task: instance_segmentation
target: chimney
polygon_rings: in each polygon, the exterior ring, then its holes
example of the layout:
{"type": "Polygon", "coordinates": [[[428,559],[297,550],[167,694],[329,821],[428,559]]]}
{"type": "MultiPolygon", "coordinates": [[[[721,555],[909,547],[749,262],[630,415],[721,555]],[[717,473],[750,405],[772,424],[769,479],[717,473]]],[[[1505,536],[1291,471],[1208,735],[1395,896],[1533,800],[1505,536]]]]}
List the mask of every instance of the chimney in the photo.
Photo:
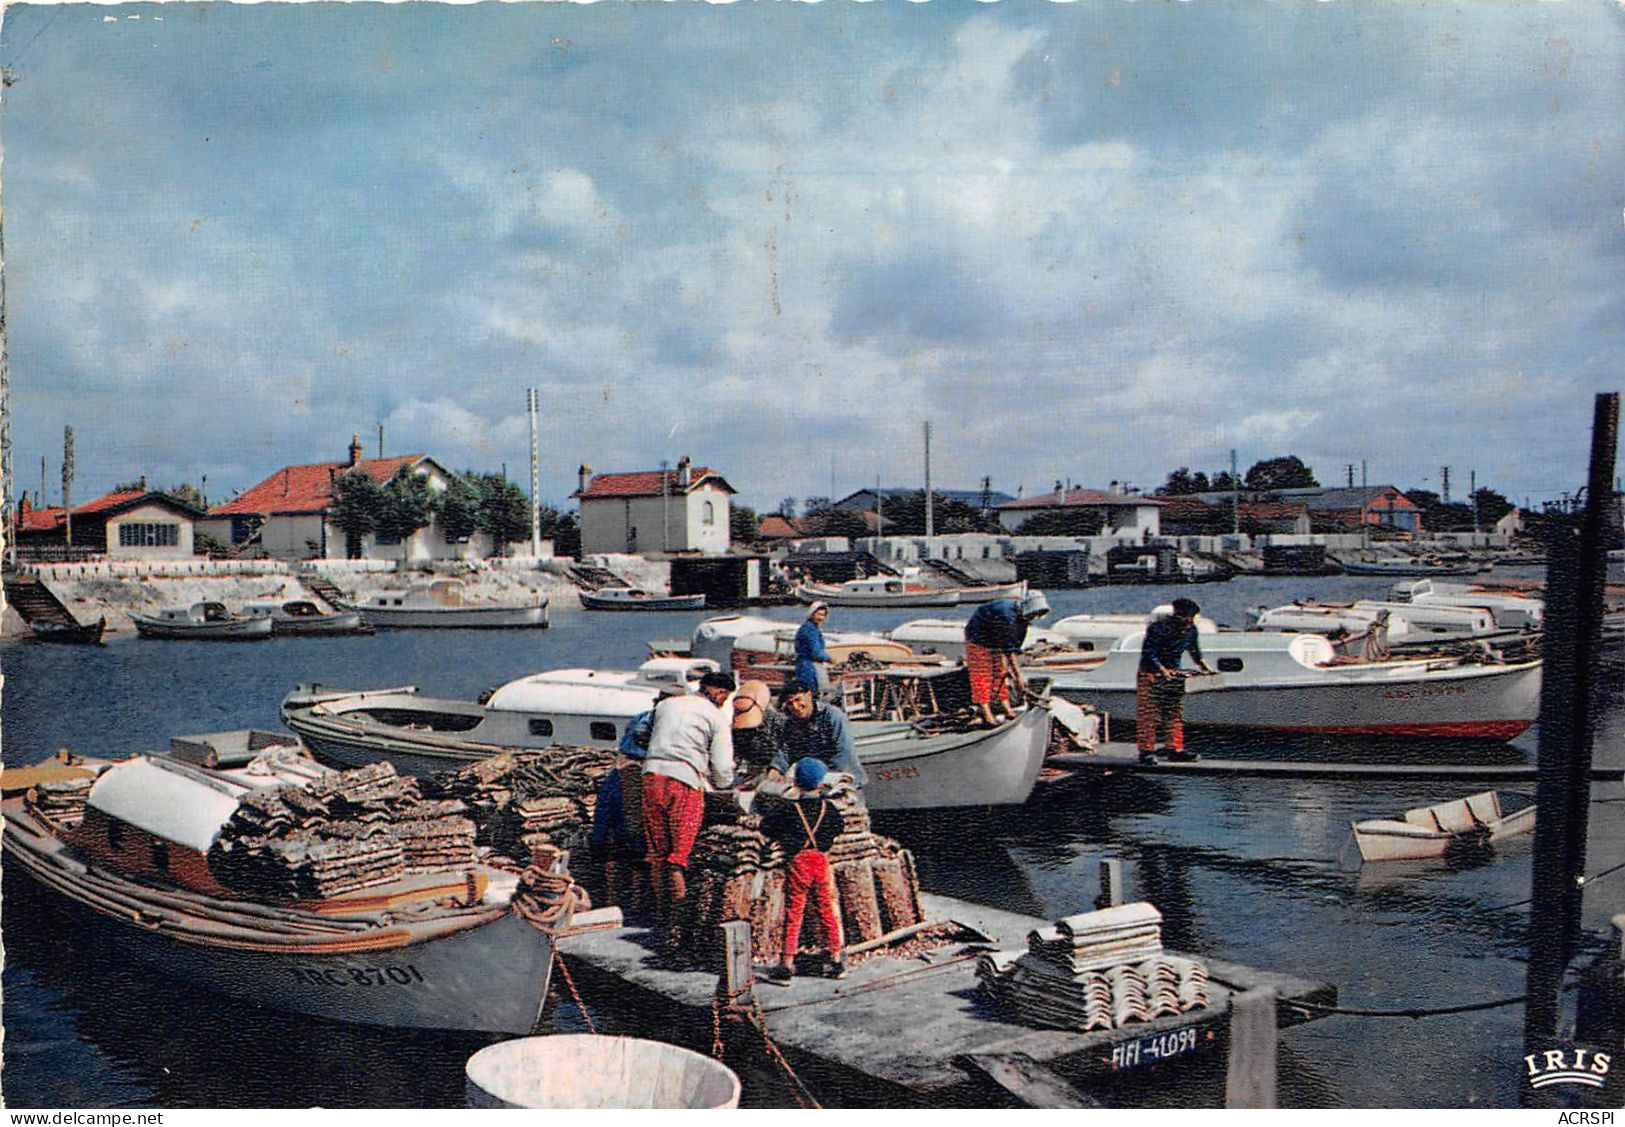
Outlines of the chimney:
{"type": "Polygon", "coordinates": [[[355,433],[352,437],[352,442],[349,448],[349,460],[347,464],[352,467],[358,465],[361,459],[363,450],[359,440],[359,435],[355,433]]]}
{"type": "Polygon", "coordinates": [[[1065,491],[1061,479],[1056,479],[1054,487],[1055,500],[1057,504],[1064,504],[1065,500],[1065,491]]]}
{"type": "Polygon", "coordinates": [[[677,466],[677,483],[680,489],[686,490],[690,487],[692,480],[691,465],[690,460],[686,455],[679,459],[677,466]]]}
{"type": "Polygon", "coordinates": [[[593,478],[593,471],[590,464],[583,463],[578,466],[578,493],[585,494],[591,485],[593,478]]]}
{"type": "Polygon", "coordinates": [[[18,511],[20,516],[31,513],[33,506],[26,489],[22,493],[18,502],[18,511]]]}
{"type": "Polygon", "coordinates": [[[290,495],[291,491],[291,467],[284,467],[284,496],[290,495]]]}
{"type": "Polygon", "coordinates": [[[1109,482],[1108,492],[1116,494],[1119,488],[1119,483],[1116,479],[1109,482]]]}

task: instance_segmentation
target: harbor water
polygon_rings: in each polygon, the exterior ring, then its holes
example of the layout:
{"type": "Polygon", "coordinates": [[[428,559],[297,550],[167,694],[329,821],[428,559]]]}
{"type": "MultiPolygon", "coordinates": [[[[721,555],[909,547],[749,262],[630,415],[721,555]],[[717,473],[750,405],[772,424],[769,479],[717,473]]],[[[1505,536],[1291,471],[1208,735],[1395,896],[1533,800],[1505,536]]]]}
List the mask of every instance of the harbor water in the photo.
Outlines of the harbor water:
{"type": "MultiPolygon", "coordinates": [[[[1351,869],[1339,864],[1351,822],[1461,795],[1460,783],[1157,776],[1060,787],[1025,808],[929,813],[880,823],[914,851],[928,889],[1049,919],[1088,909],[1095,895],[1098,860],[1122,858],[1131,899],[1149,899],[1162,911],[1168,947],[1336,984],[1342,1006],[1377,1009],[1446,1006],[1523,994],[1531,852],[1527,839],[1472,865],[1413,864],[1351,869]]],[[[123,962],[108,941],[8,872],[4,889],[4,1102],[11,1107],[462,1106],[464,1059],[491,1039],[365,1029],[267,1013],[213,997],[123,962]]],[[[98,650],[17,642],[2,649],[4,762],[30,764],[61,748],[103,757],[162,747],[173,734],[251,727],[279,729],[278,702],[297,681],[358,688],[416,684],[429,694],[464,698],[528,672],[565,666],[628,668],[642,660],[650,638],[684,638],[705,613],[556,613],[549,631],[384,631],[373,637],[308,638],[237,644],[114,640],[98,650]]],[[[1521,1007],[1410,1021],[1336,1015],[1284,1033],[1280,1100],[1302,1106],[1516,1106],[1520,1083],[1521,1007]]],[[[1178,594],[1194,595],[1219,623],[1243,626],[1249,606],[1385,594],[1388,580],[1252,578],[1197,588],[1120,587],[1051,593],[1052,620],[1074,612],[1143,611],[1178,594]]],[[[1625,786],[1594,785],[1587,870],[1594,873],[1625,862],[1625,786]]],[[[1599,765],[1625,765],[1619,673],[1603,685],[1595,752],[1599,765]]],[[[1588,887],[1585,926],[1600,937],[1625,905],[1625,870],[1588,887]]],[[[835,609],[827,630],[888,628],[908,618],[966,613],[835,609]]],[[[1480,760],[1533,761],[1535,732],[1472,752],[1480,760]]],[[[615,999],[586,999],[600,1025],[615,1026],[615,999]]],[[[1272,758],[1304,751],[1257,744],[1230,752],[1272,758]]],[[[559,1007],[555,1028],[580,1029],[573,1007],[559,1007]]],[[[797,620],[797,608],[774,608],[768,616],[797,620]]],[[[1356,760],[1361,749],[1342,744],[1331,751],[1356,760]]]]}

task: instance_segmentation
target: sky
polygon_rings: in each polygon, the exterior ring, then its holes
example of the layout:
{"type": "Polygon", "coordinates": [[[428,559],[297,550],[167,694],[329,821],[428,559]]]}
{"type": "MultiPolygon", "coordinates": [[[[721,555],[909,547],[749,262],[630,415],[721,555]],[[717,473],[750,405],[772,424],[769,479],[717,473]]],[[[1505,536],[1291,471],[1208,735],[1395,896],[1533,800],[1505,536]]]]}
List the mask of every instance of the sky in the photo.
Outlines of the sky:
{"type": "Polygon", "coordinates": [[[63,426],[74,427],[76,502],[144,474],[153,486],[200,482],[215,503],[289,465],[342,459],[354,433],[372,453],[428,453],[444,465],[528,477],[527,387],[540,392],[541,499],[564,504],[583,461],[599,472],[651,469],[684,456],[722,471],[748,505],[923,481],[923,423],[931,421],[933,485],[1017,493],[1124,482],[1150,490],[1181,464],[1209,471],[1295,453],[1331,485],[1364,460],[1371,481],[1464,492],[1471,476],[1522,503],[1582,486],[1594,393],[1619,389],[1625,243],[1625,12],[1619,2],[1129,2],[625,4],[10,5],[0,26],[0,139],[15,488],[60,501],[63,426]]]}

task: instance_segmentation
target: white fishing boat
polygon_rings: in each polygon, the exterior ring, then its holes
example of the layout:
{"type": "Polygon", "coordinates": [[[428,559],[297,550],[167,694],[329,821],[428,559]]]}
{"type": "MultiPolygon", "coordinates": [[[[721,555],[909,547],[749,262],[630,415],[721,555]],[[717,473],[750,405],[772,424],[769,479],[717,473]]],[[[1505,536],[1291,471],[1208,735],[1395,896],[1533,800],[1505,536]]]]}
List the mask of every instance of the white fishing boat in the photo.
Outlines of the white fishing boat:
{"type": "Polygon", "coordinates": [[[661,689],[670,683],[694,685],[704,673],[719,668],[714,661],[683,659],[654,659],[636,671],[608,671],[578,668],[544,671],[508,682],[475,701],[421,696],[416,686],[368,690],[332,690],[318,684],[297,686],[281,703],[282,719],[323,760],[351,767],[386,759],[405,772],[427,776],[484,759],[503,749],[540,749],[559,745],[616,748],[630,721],[653,705],[661,689]]]}
{"type": "Polygon", "coordinates": [[[863,792],[865,803],[872,811],[1010,805],[1025,803],[1036,785],[1050,740],[1052,717],[1049,707],[1039,704],[1028,708],[996,728],[934,733],[911,722],[852,721],[854,743],[869,780],[863,792]]]}
{"type": "Polygon", "coordinates": [[[1305,632],[1326,635],[1358,635],[1369,631],[1375,626],[1383,626],[1389,639],[1395,641],[1403,640],[1411,634],[1411,624],[1406,617],[1373,608],[1342,607],[1295,603],[1289,605],[1270,608],[1259,607],[1254,613],[1253,629],[1269,632],[1290,633],[1305,632]]]}
{"type": "MultiPolygon", "coordinates": [[[[965,652],[965,630],[968,619],[925,618],[908,621],[886,632],[885,636],[892,641],[908,646],[916,656],[937,656],[953,660],[962,660],[965,652]]],[[[1066,648],[1071,640],[1060,632],[1034,626],[1029,627],[1024,647],[1028,651],[1051,647],[1066,648]]]]}
{"type": "Polygon", "coordinates": [[[359,603],[340,603],[341,609],[361,612],[368,623],[381,628],[496,628],[547,627],[548,621],[546,595],[536,595],[522,602],[505,603],[471,601],[462,580],[443,578],[413,585],[403,590],[378,591],[359,603]]]}
{"type": "Polygon", "coordinates": [[[150,638],[196,640],[256,640],[270,637],[272,632],[271,619],[262,617],[248,617],[232,613],[223,603],[209,601],[191,604],[183,607],[162,608],[153,616],[130,614],[140,636],[150,638]]]}
{"type": "MultiPolygon", "coordinates": [[[[1124,638],[1144,631],[1153,618],[1172,614],[1172,604],[1162,604],[1145,614],[1126,613],[1078,614],[1062,618],[1052,624],[1050,629],[1065,639],[1073,648],[1085,651],[1108,650],[1124,638]]],[[[1195,622],[1199,635],[1203,637],[1218,632],[1217,624],[1207,617],[1198,615],[1195,622]]]]}
{"type": "MultiPolygon", "coordinates": [[[[1275,732],[1428,738],[1508,740],[1530,727],[1538,714],[1541,668],[1539,659],[1495,665],[1474,656],[1367,661],[1338,657],[1329,639],[1315,634],[1236,632],[1201,637],[1202,653],[1217,674],[1189,679],[1184,711],[1186,726],[1275,732]]],[[[1094,704],[1117,722],[1132,724],[1135,714],[1135,682],[1144,634],[1134,634],[1117,643],[1097,669],[1056,674],[1051,683],[1054,693],[1083,704],[1094,704]]]]}
{"type": "Polygon", "coordinates": [[[1530,802],[1508,812],[1499,793],[1489,790],[1461,799],[1405,811],[1402,820],[1375,819],[1352,823],[1353,838],[1364,863],[1438,858],[1458,849],[1484,848],[1511,837],[1533,833],[1537,806],[1530,802]]]}
{"type": "Polygon", "coordinates": [[[793,593],[800,602],[808,604],[819,601],[840,607],[869,607],[892,608],[956,606],[961,601],[959,588],[934,587],[895,576],[878,576],[873,578],[853,579],[837,585],[804,583],[794,588],[793,593]]]}
{"type": "MultiPolygon", "coordinates": [[[[794,663],[794,638],[803,623],[749,615],[724,615],[707,619],[696,625],[686,649],[689,656],[714,660],[721,668],[744,676],[776,682],[785,679],[785,667],[794,663]]],[[[915,656],[908,646],[879,634],[825,630],[822,636],[833,663],[887,664],[914,660],[915,656]]],[[[651,649],[669,650],[669,643],[651,643],[651,649]]]]}
{"type": "Polygon", "coordinates": [[[1389,557],[1373,557],[1365,559],[1347,559],[1340,561],[1346,574],[1357,576],[1462,576],[1476,573],[1480,568],[1475,563],[1447,561],[1435,558],[1389,557]]]}
{"type": "Polygon", "coordinates": [[[958,596],[957,605],[972,605],[981,604],[1001,599],[1018,599],[1026,593],[1029,584],[1024,580],[1009,583],[960,586],[951,588],[958,596]]]}
{"type": "Polygon", "coordinates": [[[273,635],[290,635],[294,636],[346,634],[370,632],[359,611],[324,612],[313,600],[299,599],[280,602],[261,602],[245,604],[242,613],[244,617],[270,619],[273,635]]]}
{"type": "MultiPolygon", "coordinates": [[[[386,759],[404,772],[428,775],[462,767],[508,748],[543,748],[555,745],[614,747],[631,719],[654,704],[659,684],[637,674],[582,670],[560,670],[521,679],[496,690],[484,703],[423,698],[412,687],[368,692],[330,692],[318,686],[300,686],[282,702],[283,721],[322,759],[352,767],[386,759]]],[[[1036,782],[1050,738],[1051,710],[1039,704],[994,729],[948,730],[918,721],[850,721],[856,751],[871,779],[864,796],[872,810],[997,805],[1026,801],[1036,782]]],[[[715,665],[704,661],[694,666],[695,677],[715,665]]]]}
{"type": "Polygon", "coordinates": [[[1537,630],[1544,627],[1544,603],[1542,599],[1513,591],[1474,584],[1439,584],[1428,578],[1402,581],[1393,585],[1389,593],[1393,601],[1419,607],[1450,607],[1483,610],[1490,612],[1497,628],[1505,630],[1537,630]]]}
{"type": "Polygon", "coordinates": [[[42,783],[4,799],[4,862],[84,912],[90,925],[102,927],[129,960],[184,983],[272,1009],[337,1021],[390,1027],[528,1033],[545,1001],[554,950],[552,930],[568,923],[569,897],[550,918],[513,869],[476,860],[454,872],[401,872],[331,895],[297,901],[243,892],[216,870],[222,853],[215,848],[246,795],[307,786],[323,772],[309,758],[261,733],[229,733],[188,742],[260,736],[254,755],[231,766],[210,768],[166,754],[141,755],[116,762],[86,761],[82,767],[94,776],[74,809],[41,800],[42,783]]]}
{"type": "Polygon", "coordinates": [[[612,611],[675,611],[704,609],[706,598],[704,594],[673,595],[656,593],[633,587],[605,587],[592,591],[582,591],[579,596],[584,609],[612,611]]]}

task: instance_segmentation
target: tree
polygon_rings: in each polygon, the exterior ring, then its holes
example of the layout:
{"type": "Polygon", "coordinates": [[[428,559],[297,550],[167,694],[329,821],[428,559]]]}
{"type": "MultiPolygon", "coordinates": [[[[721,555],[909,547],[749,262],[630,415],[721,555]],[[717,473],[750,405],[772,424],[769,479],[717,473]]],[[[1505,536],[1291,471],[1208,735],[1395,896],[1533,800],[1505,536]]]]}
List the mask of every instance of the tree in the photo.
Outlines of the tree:
{"type": "Polygon", "coordinates": [[[200,488],[191,483],[182,483],[160,491],[165,495],[194,508],[201,509],[207,509],[206,500],[200,488]]]}
{"type": "Polygon", "coordinates": [[[579,558],[581,550],[581,539],[577,514],[570,512],[558,513],[552,532],[556,554],[579,558]]]}
{"type": "Polygon", "coordinates": [[[786,497],[780,500],[777,510],[775,510],[776,514],[787,519],[792,519],[795,517],[797,504],[796,498],[792,497],[786,497]]]}
{"type": "Polygon", "coordinates": [[[1213,488],[1206,474],[1201,471],[1192,472],[1188,467],[1182,466],[1170,473],[1166,482],[1156,490],[1157,495],[1174,496],[1206,492],[1213,488]]]}
{"type": "Polygon", "coordinates": [[[747,506],[735,504],[730,507],[729,523],[730,541],[737,544],[754,544],[759,538],[759,527],[760,519],[755,510],[747,506]]]}
{"type": "Polygon", "coordinates": [[[1041,536],[1086,537],[1099,535],[1104,527],[1105,515],[1099,508],[1080,508],[1057,509],[1038,513],[1024,521],[1016,530],[1017,536],[1041,536]]]}
{"type": "MultiPolygon", "coordinates": [[[[984,515],[980,508],[963,502],[938,497],[933,500],[933,532],[943,534],[973,532],[998,533],[1002,530],[995,515],[989,514],[984,515]]],[[[884,503],[883,517],[886,523],[885,534],[890,535],[923,535],[925,531],[925,495],[922,490],[911,493],[888,495],[884,503]]]]}
{"type": "Polygon", "coordinates": [[[1209,489],[1211,491],[1233,491],[1236,487],[1236,483],[1229,471],[1219,471],[1212,477],[1209,489]]]}
{"type": "Polygon", "coordinates": [[[1490,526],[1497,522],[1515,507],[1510,500],[1498,492],[1487,487],[1480,487],[1470,497],[1476,504],[1478,521],[1481,526],[1490,526]]]}
{"type": "Polygon", "coordinates": [[[412,472],[407,466],[403,466],[381,490],[383,502],[376,523],[376,531],[380,536],[404,542],[433,520],[437,509],[437,500],[425,476],[412,472]]]}
{"type": "Polygon", "coordinates": [[[448,542],[460,542],[468,540],[479,527],[479,513],[481,496],[475,484],[477,476],[472,470],[453,477],[439,499],[439,523],[442,534],[448,542]]]}
{"type": "Polygon", "coordinates": [[[1320,486],[1312,471],[1295,455],[1287,455],[1258,462],[1248,469],[1244,477],[1244,483],[1247,488],[1263,492],[1297,488],[1314,488],[1320,486]]]}
{"type": "Polygon", "coordinates": [[[330,519],[346,536],[346,558],[360,558],[362,554],[362,541],[365,536],[377,530],[380,517],[385,506],[383,490],[373,478],[363,471],[353,470],[333,478],[331,492],[330,519]]]}
{"type": "MultiPolygon", "coordinates": [[[[522,490],[499,474],[485,474],[478,477],[475,484],[479,498],[476,517],[477,527],[489,534],[495,546],[528,541],[531,533],[530,505],[522,490]]],[[[539,509],[541,535],[551,537],[552,528],[558,521],[557,511],[542,505],[539,509]]]]}

